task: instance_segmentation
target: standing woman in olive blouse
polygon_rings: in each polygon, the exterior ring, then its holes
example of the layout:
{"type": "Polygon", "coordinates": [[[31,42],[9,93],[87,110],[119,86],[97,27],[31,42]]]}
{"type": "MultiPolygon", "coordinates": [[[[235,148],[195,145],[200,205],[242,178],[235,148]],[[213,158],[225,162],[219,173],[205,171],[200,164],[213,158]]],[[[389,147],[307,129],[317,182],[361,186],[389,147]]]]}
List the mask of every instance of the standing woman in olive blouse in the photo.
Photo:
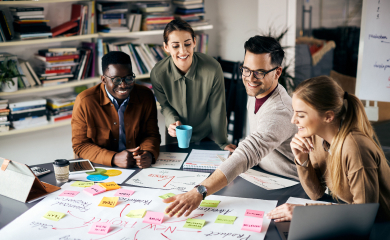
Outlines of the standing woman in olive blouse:
{"type": "Polygon", "coordinates": [[[176,127],[183,124],[193,126],[191,142],[198,142],[212,134],[215,142],[223,149],[233,151],[237,147],[232,144],[228,144],[227,137],[227,124],[225,99],[224,78],[220,64],[213,58],[202,53],[194,52],[194,48],[196,44],[195,35],[193,30],[189,24],[182,20],[176,19],[168,23],[164,31],[164,47],[165,51],[169,52],[170,56],[157,63],[151,72],[150,77],[156,97],[162,108],[162,113],[164,116],[169,135],[176,138],[176,127]]]}

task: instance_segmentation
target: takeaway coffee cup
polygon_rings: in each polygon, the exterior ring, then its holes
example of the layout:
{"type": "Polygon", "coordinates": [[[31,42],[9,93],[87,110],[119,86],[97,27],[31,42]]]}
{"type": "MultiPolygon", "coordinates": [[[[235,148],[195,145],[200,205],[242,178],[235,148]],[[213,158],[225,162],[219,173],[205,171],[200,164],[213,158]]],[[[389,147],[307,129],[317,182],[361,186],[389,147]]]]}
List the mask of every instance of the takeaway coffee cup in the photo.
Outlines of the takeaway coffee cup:
{"type": "Polygon", "coordinates": [[[67,182],[69,178],[69,161],[65,159],[58,159],[54,161],[53,164],[55,175],[57,182],[67,182]]]}
{"type": "Polygon", "coordinates": [[[179,148],[188,148],[191,139],[192,133],[192,127],[188,125],[181,125],[176,127],[176,132],[178,143],[179,148]]]}

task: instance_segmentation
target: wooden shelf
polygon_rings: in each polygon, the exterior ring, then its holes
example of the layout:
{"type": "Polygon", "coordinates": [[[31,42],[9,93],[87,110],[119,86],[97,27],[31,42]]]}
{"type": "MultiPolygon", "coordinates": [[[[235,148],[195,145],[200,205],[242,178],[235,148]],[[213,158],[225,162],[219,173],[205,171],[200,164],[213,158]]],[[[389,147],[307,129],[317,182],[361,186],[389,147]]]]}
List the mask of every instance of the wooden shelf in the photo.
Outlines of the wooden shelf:
{"type": "Polygon", "coordinates": [[[70,125],[71,121],[72,120],[63,120],[63,121],[55,123],[50,122],[46,124],[38,126],[27,128],[19,129],[17,130],[13,129],[9,131],[4,132],[0,132],[0,137],[2,136],[13,135],[23,133],[25,133],[37,131],[48,129],[55,128],[63,126],[70,125]]]}
{"type": "Polygon", "coordinates": [[[53,3],[70,2],[88,2],[93,0],[32,0],[30,1],[0,1],[0,5],[21,5],[32,4],[49,3],[53,3]]]}
{"type": "Polygon", "coordinates": [[[98,34],[88,34],[86,35],[82,35],[66,37],[59,37],[42,39],[28,40],[16,40],[5,42],[0,42],[0,47],[13,46],[25,45],[42,44],[56,42],[73,41],[85,39],[97,38],[100,35],[98,34]]]}

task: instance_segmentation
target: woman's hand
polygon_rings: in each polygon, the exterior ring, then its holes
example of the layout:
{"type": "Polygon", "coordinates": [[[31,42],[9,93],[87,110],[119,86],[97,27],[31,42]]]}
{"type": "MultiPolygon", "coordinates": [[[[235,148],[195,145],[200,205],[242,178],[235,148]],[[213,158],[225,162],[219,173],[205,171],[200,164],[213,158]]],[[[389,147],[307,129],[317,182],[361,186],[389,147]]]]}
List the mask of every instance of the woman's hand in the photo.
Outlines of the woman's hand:
{"type": "Polygon", "coordinates": [[[287,221],[291,221],[293,212],[295,207],[298,206],[302,206],[304,205],[284,203],[286,204],[284,204],[274,209],[266,215],[269,219],[274,219],[275,222],[287,221]]]}
{"type": "Polygon", "coordinates": [[[298,160],[299,164],[303,164],[308,158],[308,153],[313,150],[314,150],[314,147],[311,138],[306,138],[302,137],[297,134],[296,133],[290,144],[290,146],[294,155],[295,159],[298,160]]]}
{"type": "Polygon", "coordinates": [[[181,125],[183,124],[179,121],[175,121],[177,122],[170,124],[168,130],[168,134],[173,137],[176,137],[176,127],[180,125],[181,125]]]}

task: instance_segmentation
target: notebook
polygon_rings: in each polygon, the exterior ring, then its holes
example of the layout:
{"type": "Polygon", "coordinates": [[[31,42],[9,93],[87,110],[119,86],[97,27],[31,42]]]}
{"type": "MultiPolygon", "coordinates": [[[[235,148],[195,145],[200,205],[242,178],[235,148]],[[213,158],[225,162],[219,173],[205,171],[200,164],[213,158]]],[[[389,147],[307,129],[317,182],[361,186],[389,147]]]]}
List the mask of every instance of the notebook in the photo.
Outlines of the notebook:
{"type": "Polygon", "coordinates": [[[223,158],[227,159],[230,153],[229,151],[215,150],[201,150],[193,149],[188,157],[186,161],[183,165],[183,169],[217,169],[218,167],[222,162],[223,158]]]}

